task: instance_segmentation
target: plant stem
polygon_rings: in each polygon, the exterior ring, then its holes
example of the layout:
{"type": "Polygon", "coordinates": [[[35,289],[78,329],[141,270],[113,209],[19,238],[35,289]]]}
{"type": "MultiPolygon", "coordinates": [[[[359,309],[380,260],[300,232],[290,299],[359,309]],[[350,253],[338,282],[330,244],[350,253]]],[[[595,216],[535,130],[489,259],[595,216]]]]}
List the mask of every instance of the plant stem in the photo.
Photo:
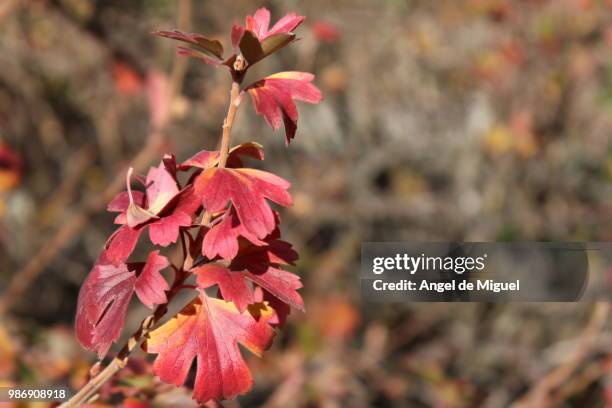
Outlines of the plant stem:
{"type": "MultiPolygon", "coordinates": [[[[111,363],[85,385],[68,401],[59,406],[59,408],[68,408],[77,407],[86,402],[99,390],[102,385],[108,381],[127,364],[128,358],[132,352],[152,329],[166,314],[167,306],[172,299],[181,289],[186,288],[183,284],[188,275],[187,271],[193,267],[193,260],[190,256],[184,237],[181,233],[181,243],[183,247],[184,263],[173,283],[172,289],[168,293],[166,303],[158,306],[153,313],[143,320],[138,330],[134,333],[111,363]]],[[[229,107],[223,123],[223,129],[221,141],[219,162],[218,167],[225,168],[228,158],[231,135],[231,131],[240,102],[240,81],[233,80],[231,89],[229,107]]],[[[206,212],[205,217],[207,224],[210,220],[210,214],[206,212]]]]}
{"type": "Polygon", "coordinates": [[[166,313],[168,304],[180,290],[188,275],[182,268],[176,277],[171,289],[167,295],[167,302],[156,307],[153,313],[145,318],[138,329],[128,340],[117,356],[113,359],[109,365],[93,378],[66,402],[60,405],[59,408],[67,408],[78,407],[89,400],[98,391],[102,385],[108,381],[127,364],[128,359],[133,350],[139,345],[143,339],[162,318],[166,313]]]}
{"type": "Polygon", "coordinates": [[[231,135],[231,131],[240,102],[240,83],[233,80],[230,95],[230,101],[227,114],[223,124],[223,132],[221,142],[219,163],[218,167],[222,168],[226,166],[227,160],[229,153],[229,147],[231,135]]]}

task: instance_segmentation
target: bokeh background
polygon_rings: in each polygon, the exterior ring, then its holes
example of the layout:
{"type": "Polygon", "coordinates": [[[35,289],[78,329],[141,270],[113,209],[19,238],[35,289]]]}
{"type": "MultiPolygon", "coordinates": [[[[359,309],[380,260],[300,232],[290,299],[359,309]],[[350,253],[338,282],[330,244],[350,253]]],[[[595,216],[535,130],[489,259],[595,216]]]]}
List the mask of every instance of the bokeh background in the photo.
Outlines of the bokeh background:
{"type": "MultiPolygon", "coordinates": [[[[126,165],[133,163],[142,172],[168,151],[183,159],[202,149],[215,149],[228,99],[230,81],[226,71],[175,56],[173,42],[151,36],[150,31],[179,27],[228,40],[230,25],[262,5],[271,8],[274,20],[293,10],[308,17],[297,33],[302,39],[254,67],[245,83],[278,70],[313,71],[326,99],[317,106],[301,104],[297,139],[286,149],[282,132],[274,132],[246,105],[239,112],[232,142],[255,140],[265,145],[267,160],[261,165],[292,181],[295,206],[282,210],[285,236],[302,254],[296,272],[303,278],[307,314],[293,313],[287,326],[263,359],[247,356],[256,381],[253,391],[226,406],[309,407],[484,407],[525,406],[612,407],[612,338],[605,304],[443,304],[377,305],[361,303],[357,279],[361,241],[423,240],[507,241],[520,240],[611,241],[612,237],[612,4],[611,0],[438,0],[191,1],[149,0],[1,0],[0,5],[0,380],[2,384],[61,384],[74,388],[82,384],[95,357],[75,343],[72,328],[78,289],[114,225],[104,207],[114,191],[123,186],[126,165]],[[168,110],[171,117],[161,136],[150,133],[151,111],[168,110]],[[152,92],[151,78],[164,78],[178,91],[169,101],[152,92]]],[[[190,406],[189,391],[158,383],[140,354],[102,392],[96,406],[190,406]]],[[[130,333],[148,312],[135,306],[126,324],[130,333]]]]}

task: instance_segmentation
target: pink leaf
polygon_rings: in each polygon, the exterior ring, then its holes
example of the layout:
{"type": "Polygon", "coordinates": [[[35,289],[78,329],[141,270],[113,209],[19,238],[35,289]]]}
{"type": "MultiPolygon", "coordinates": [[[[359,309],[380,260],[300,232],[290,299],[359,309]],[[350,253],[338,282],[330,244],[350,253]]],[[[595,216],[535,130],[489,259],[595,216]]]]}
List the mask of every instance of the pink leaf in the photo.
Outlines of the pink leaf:
{"type": "Polygon", "coordinates": [[[77,337],[83,346],[97,352],[99,358],[103,358],[106,354],[112,343],[118,339],[124,324],[128,305],[132,295],[136,277],[133,272],[129,271],[126,264],[96,264],[81,287],[78,300],[76,321],[77,337]]]}
{"type": "Polygon", "coordinates": [[[294,261],[298,256],[285,241],[273,240],[260,247],[250,246],[243,247],[228,267],[217,264],[208,264],[195,270],[198,275],[198,284],[205,288],[218,284],[224,299],[234,302],[239,310],[244,310],[248,304],[253,303],[255,299],[253,292],[244,280],[248,280],[259,286],[281,301],[303,311],[304,307],[303,301],[297,290],[302,287],[300,279],[297,275],[283,270],[279,268],[294,261]]]}
{"type": "MultiPolygon", "coordinates": [[[[260,160],[264,159],[263,147],[259,144],[255,142],[248,142],[236,146],[230,149],[227,162],[227,167],[235,168],[236,167],[243,167],[243,163],[240,157],[248,157],[260,160]]],[[[179,170],[187,170],[193,167],[207,169],[215,166],[218,164],[220,156],[219,151],[210,151],[202,150],[182,163],[178,167],[179,170]]]]}
{"type": "Polygon", "coordinates": [[[191,225],[193,215],[200,205],[200,198],[194,192],[194,188],[190,186],[183,190],[178,197],[175,207],[167,210],[169,212],[161,214],[160,219],[149,224],[149,236],[152,243],[162,246],[166,246],[177,241],[180,227],[187,227],[191,225]]]}
{"type": "Polygon", "coordinates": [[[245,28],[253,33],[261,41],[275,34],[289,34],[304,21],[304,17],[291,12],[282,18],[270,29],[269,28],[271,18],[269,10],[264,7],[257,10],[253,16],[247,16],[246,19],[245,28]]]}
{"type": "Polygon", "coordinates": [[[211,168],[202,172],[194,182],[196,192],[201,198],[206,211],[213,213],[224,210],[230,201],[235,209],[241,224],[258,238],[262,239],[274,230],[276,224],[273,212],[266,202],[266,198],[286,207],[292,203],[291,197],[287,191],[290,186],[289,182],[277,176],[260,170],[247,169],[211,168]]]}
{"type": "Polygon", "coordinates": [[[123,225],[113,233],[107,242],[106,247],[105,255],[110,262],[125,262],[133,251],[136,246],[141,233],[143,230],[142,228],[136,229],[131,228],[127,225],[123,225]]]}
{"type": "Polygon", "coordinates": [[[166,303],[167,299],[165,291],[169,290],[169,285],[159,272],[169,266],[169,262],[166,257],[159,255],[159,251],[152,251],[149,255],[142,271],[135,281],[135,290],[138,297],[143,304],[152,309],[153,305],[166,303]]]}
{"type": "Polygon", "coordinates": [[[233,302],[241,313],[245,311],[248,305],[254,303],[253,293],[251,289],[247,284],[242,273],[238,272],[234,272],[217,264],[207,264],[198,268],[193,271],[197,276],[197,282],[200,287],[207,288],[214,285],[218,285],[223,299],[233,302]]]}
{"type": "Polygon", "coordinates": [[[288,144],[294,138],[297,127],[298,113],[294,100],[299,100],[310,103],[316,103],[320,102],[322,98],[320,90],[310,82],[315,78],[312,74],[300,72],[282,72],[267,77],[250,85],[246,90],[251,97],[256,113],[264,117],[270,126],[276,131],[281,125],[281,118],[285,125],[286,140],[288,144]]]}
{"type": "Polygon", "coordinates": [[[178,195],[179,191],[176,181],[163,162],[157,167],[151,167],[146,178],[146,182],[147,210],[152,213],[157,215],[161,211],[178,195]]]}
{"type": "Polygon", "coordinates": [[[247,311],[240,313],[232,303],[209,297],[202,293],[172,319],[149,334],[144,347],[147,352],[158,354],[153,366],[154,372],[162,381],[181,386],[186,380],[194,359],[197,359],[197,365],[193,396],[199,402],[231,398],[249,391],[253,381],[249,370],[241,355],[238,345],[239,343],[256,355],[260,355],[271,343],[274,333],[268,322],[276,317],[274,311],[262,303],[257,320],[247,311]]]}
{"type": "Polygon", "coordinates": [[[103,358],[113,342],[117,340],[125,323],[125,318],[129,303],[135,290],[143,303],[149,307],[166,302],[166,297],[164,291],[168,289],[168,285],[160,274],[160,270],[168,266],[168,260],[155,251],[149,254],[146,263],[113,263],[109,261],[108,252],[103,252],[87,277],[81,288],[77,302],[76,327],[77,338],[83,346],[98,353],[99,358],[103,358]]]}
{"type": "Polygon", "coordinates": [[[238,218],[234,210],[230,210],[224,215],[222,221],[214,225],[206,234],[203,240],[202,249],[202,254],[209,259],[213,259],[218,255],[227,260],[231,260],[237,255],[239,247],[238,239],[241,235],[255,245],[265,245],[265,242],[260,240],[253,234],[243,227],[238,218]]]}

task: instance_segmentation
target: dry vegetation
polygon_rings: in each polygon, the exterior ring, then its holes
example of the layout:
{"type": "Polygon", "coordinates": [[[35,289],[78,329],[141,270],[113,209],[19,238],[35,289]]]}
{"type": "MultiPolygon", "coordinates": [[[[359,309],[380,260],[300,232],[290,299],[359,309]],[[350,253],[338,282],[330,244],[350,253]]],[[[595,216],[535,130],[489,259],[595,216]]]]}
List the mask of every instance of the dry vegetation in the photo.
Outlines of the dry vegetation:
{"type": "MultiPolygon", "coordinates": [[[[525,240],[612,241],[612,3],[608,0],[510,0],[422,1],[315,0],[265,3],[277,17],[292,9],[308,16],[298,44],[254,68],[252,78],[286,67],[315,72],[326,101],[316,106],[300,106],[300,130],[287,152],[282,139],[246,109],[237,116],[234,143],[258,139],[266,148],[268,166],[293,183],[295,206],[283,212],[284,234],[302,254],[297,270],[304,282],[307,314],[293,313],[287,328],[264,359],[248,358],[257,382],[253,392],[227,406],[293,406],[502,407],[542,392],[535,406],[588,407],[612,406],[611,333],[605,325],[607,308],[586,304],[419,304],[378,306],[361,303],[357,281],[360,241],[407,240],[525,240]],[[567,375],[554,374],[558,367],[572,368],[567,375]]],[[[148,32],[177,26],[220,36],[233,20],[255,10],[251,1],[197,2],[179,14],[176,7],[186,1],[5,0],[0,6],[0,272],[0,383],[81,385],[95,357],[80,350],[71,330],[79,286],[112,228],[112,215],[104,212],[106,202],[123,184],[124,167],[134,159],[141,169],[163,151],[174,151],[180,160],[203,147],[214,149],[226,107],[229,82],[225,75],[193,60],[174,67],[173,43],[155,40],[148,32]],[[171,120],[160,135],[150,133],[146,77],[155,70],[166,74],[179,89],[168,108],[171,120]],[[8,148],[21,158],[21,169],[3,156],[8,148]]],[[[99,407],[128,398],[155,406],[190,403],[189,392],[160,384],[137,358],[101,393],[99,407]]],[[[135,328],[147,311],[139,310],[128,324],[135,328]]]]}

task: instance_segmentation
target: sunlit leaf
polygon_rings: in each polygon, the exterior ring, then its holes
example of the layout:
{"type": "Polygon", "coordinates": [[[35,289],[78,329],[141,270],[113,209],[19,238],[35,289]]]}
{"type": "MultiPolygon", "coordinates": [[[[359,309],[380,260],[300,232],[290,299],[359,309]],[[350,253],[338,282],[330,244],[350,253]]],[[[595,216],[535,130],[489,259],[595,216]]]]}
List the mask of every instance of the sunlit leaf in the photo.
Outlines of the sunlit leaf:
{"type": "Polygon", "coordinates": [[[160,327],[150,332],[144,346],[146,351],[157,355],[153,368],[156,375],[163,381],[180,386],[186,379],[195,358],[197,362],[193,396],[199,402],[230,398],[247,392],[251,387],[253,381],[249,370],[240,352],[238,343],[256,355],[260,355],[271,343],[274,333],[268,322],[275,316],[273,310],[262,303],[258,309],[259,313],[257,320],[247,311],[240,313],[233,303],[209,297],[202,293],[173,318],[160,327]]]}
{"type": "Polygon", "coordinates": [[[263,116],[270,126],[276,131],[284,122],[287,145],[295,136],[297,127],[298,113],[294,100],[298,100],[314,104],[320,102],[322,98],[320,90],[310,82],[315,78],[312,74],[301,72],[282,72],[267,77],[250,85],[246,90],[251,97],[256,113],[263,116]]]}

